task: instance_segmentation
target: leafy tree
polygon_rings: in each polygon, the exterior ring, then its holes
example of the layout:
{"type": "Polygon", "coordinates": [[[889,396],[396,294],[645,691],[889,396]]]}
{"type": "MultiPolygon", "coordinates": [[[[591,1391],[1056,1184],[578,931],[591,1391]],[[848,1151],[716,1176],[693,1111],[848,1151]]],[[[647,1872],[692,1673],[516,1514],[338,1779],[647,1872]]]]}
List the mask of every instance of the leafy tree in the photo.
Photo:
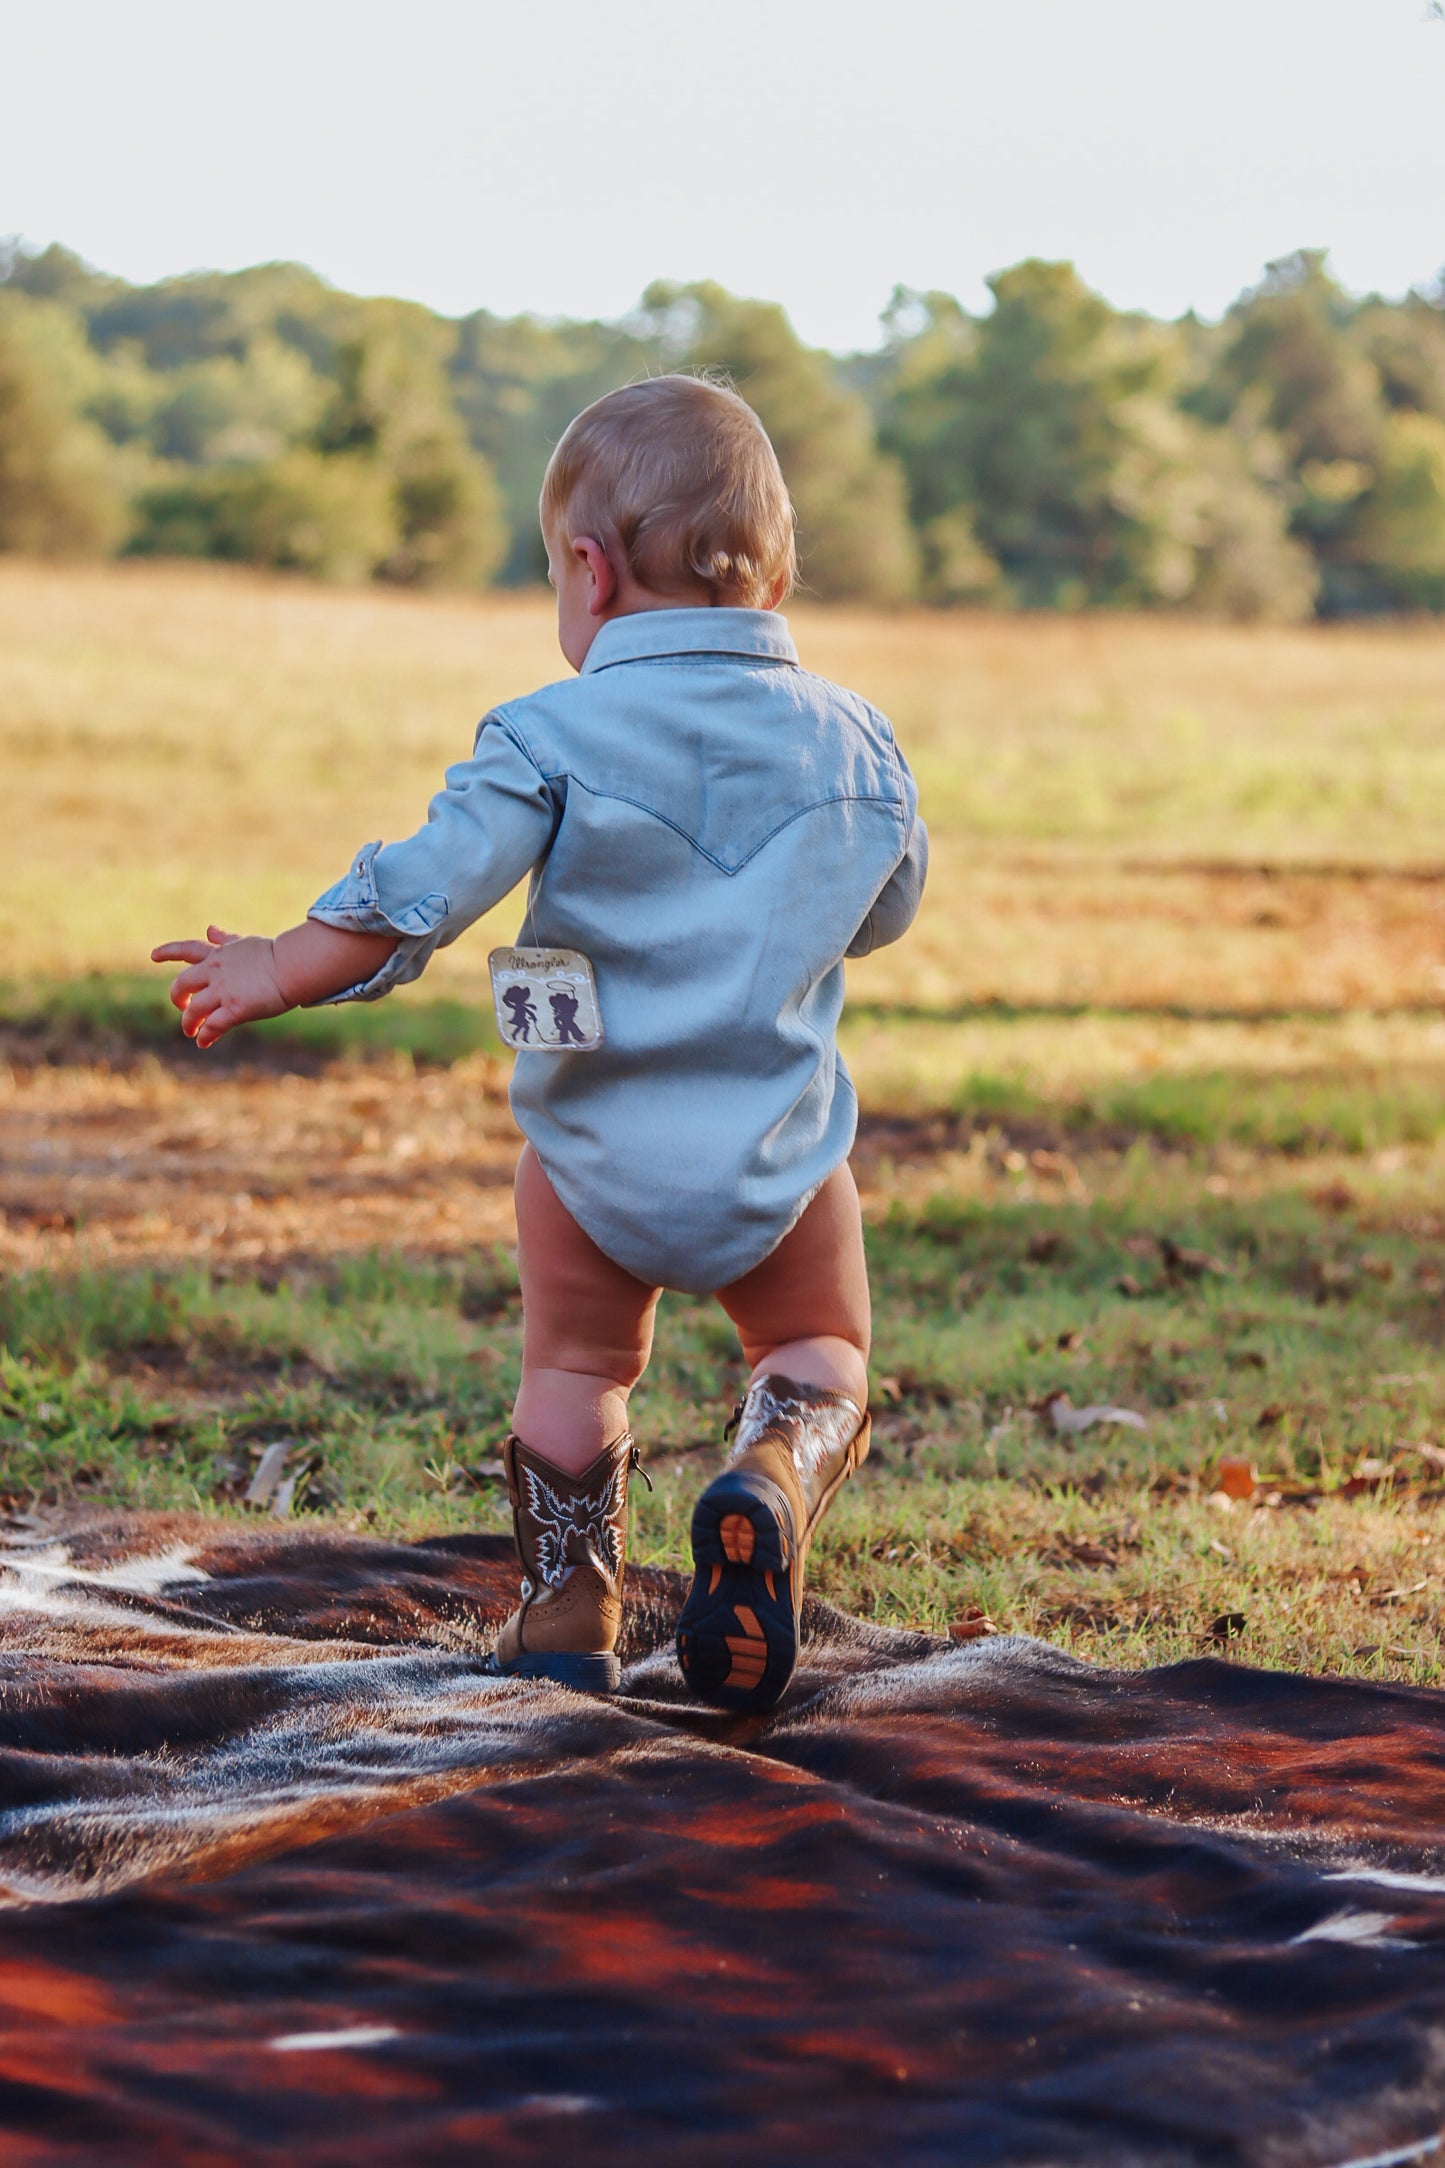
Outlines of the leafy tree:
{"type": "Polygon", "coordinates": [[[399,543],[390,479],[379,464],[354,454],[328,456],[303,448],[266,465],[183,471],[143,492],[139,502],[139,530],[131,548],[137,554],[218,558],[304,572],[322,578],[350,583],[367,579],[395,553],[399,543]]]}
{"type": "Polygon", "coordinates": [[[0,241],[0,547],[55,551],[126,546],[248,558],[331,577],[467,583],[542,576],[535,502],[549,452],[574,414],[606,390],[662,366],[722,367],[755,403],[771,433],[798,505],[804,578],[819,594],[883,601],[921,592],[933,602],[1181,606],[1244,615],[1445,607],[1445,286],[1395,302],[1346,295],[1318,251],[1283,259],[1214,327],[1188,316],[1173,326],[1114,311],[1066,265],[1026,261],[994,279],[992,310],[976,321],[948,294],[895,291],[880,352],[840,361],[803,346],[778,306],[735,298],[715,284],[655,285],[625,323],[550,323],[478,312],[454,325],[414,305],[349,297],[298,265],[278,263],[130,287],[57,245],[38,252],[0,241]]]}
{"type": "Polygon", "coordinates": [[[528,315],[506,320],[480,310],[460,322],[449,368],[453,399],[473,445],[495,472],[502,496],[508,530],[507,553],[499,576],[505,582],[536,581],[546,577],[546,557],[538,526],[537,507],[543,476],[554,446],[573,417],[595,399],[659,365],[658,346],[628,327],[588,322],[548,324],[528,315]]]}
{"type": "Polygon", "coordinates": [[[1387,602],[1399,606],[1445,611],[1445,421],[1433,413],[1401,410],[1388,419],[1372,485],[1362,498],[1354,541],[1360,562],[1374,575],[1387,602]]]}
{"type": "Polygon", "coordinates": [[[489,577],[505,555],[506,535],[501,500],[490,467],[471,447],[453,402],[446,369],[456,330],[423,310],[383,303],[368,310],[365,329],[337,351],[335,390],[316,431],[315,444],[324,455],[371,459],[388,476],[396,533],[395,545],[376,564],[383,577],[411,584],[479,584],[489,577]]]}
{"type": "Polygon", "coordinates": [[[1282,446],[1292,534],[1312,552],[1320,570],[1320,605],[1328,613],[1379,606],[1385,597],[1362,546],[1362,512],[1384,444],[1388,414],[1381,373],[1360,332],[1358,307],[1331,277],[1323,251],[1305,250],[1271,265],[1260,284],[1246,293],[1229,313],[1218,355],[1191,402],[1204,416],[1247,429],[1263,426],[1282,446]]]}
{"type": "Polygon", "coordinates": [[[1354,333],[1356,306],[1329,274],[1325,251],[1305,250],[1269,266],[1263,280],[1236,303],[1228,318],[1229,332],[1205,399],[1231,413],[1245,397],[1257,401],[1262,416],[1287,446],[1296,464],[1370,461],[1379,445],[1384,417],[1380,374],[1354,333]]]}
{"type": "Polygon", "coordinates": [[[74,315],[58,301],[29,301],[18,294],[0,293],[0,549],[46,556],[103,555],[117,544],[127,523],[116,460],[104,437],[80,412],[80,395],[90,375],[91,358],[74,315]]]}
{"type": "MultiPolygon", "coordinates": [[[[148,372],[151,384],[160,386],[145,429],[146,439],[158,457],[194,465],[265,462],[308,440],[318,427],[328,396],[328,386],[302,354],[268,330],[256,334],[240,357],[230,354],[210,355],[163,376],[148,372]]],[[[134,349],[112,348],[112,355],[122,364],[134,349]]]]}
{"type": "Polygon", "coordinates": [[[1282,511],[1239,447],[1219,440],[1179,410],[1192,352],[1187,333],[1114,311],[1065,264],[1031,260],[994,278],[992,313],[973,324],[949,296],[897,294],[886,319],[892,359],[882,398],[881,438],[903,461],[923,553],[925,594],[938,601],[1015,599],[1033,605],[1193,603],[1238,614],[1298,614],[1308,603],[1311,585],[1306,560],[1284,535],[1282,511]]]}
{"type": "Polygon", "coordinates": [[[1418,292],[1410,294],[1401,305],[1372,301],[1365,304],[1356,321],[1359,342],[1379,376],[1382,395],[1391,410],[1421,412],[1445,422],[1445,305],[1418,292]]]}

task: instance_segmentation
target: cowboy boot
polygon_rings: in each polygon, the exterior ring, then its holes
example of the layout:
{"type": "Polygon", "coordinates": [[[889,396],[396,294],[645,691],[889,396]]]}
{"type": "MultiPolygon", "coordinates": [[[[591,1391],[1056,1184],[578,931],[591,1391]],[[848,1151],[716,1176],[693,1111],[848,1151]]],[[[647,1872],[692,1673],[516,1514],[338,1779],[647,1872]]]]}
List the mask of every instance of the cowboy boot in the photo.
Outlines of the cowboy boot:
{"type": "Polygon", "coordinates": [[[587,1691],[615,1692],[621,1680],[621,1663],[615,1652],[621,1624],[629,1477],[642,1460],[629,1433],[604,1449],[580,1474],[567,1473],[511,1435],[504,1441],[503,1454],[518,1553],[523,1569],[522,1602],[503,1625],[487,1669],[508,1675],[547,1678],[587,1691]]]}
{"type": "Polygon", "coordinates": [[[776,1704],[796,1666],[805,1561],[813,1533],[836,1492],[867,1454],[871,1421],[842,1391],[802,1384],[773,1373],[753,1383],[727,1428],[737,1433],[727,1469],[705,1491],[694,1509],[691,1534],[696,1578],[679,1620],[677,1644],[680,1665],[689,1684],[707,1700],[738,1710],[764,1710],[776,1704]]]}

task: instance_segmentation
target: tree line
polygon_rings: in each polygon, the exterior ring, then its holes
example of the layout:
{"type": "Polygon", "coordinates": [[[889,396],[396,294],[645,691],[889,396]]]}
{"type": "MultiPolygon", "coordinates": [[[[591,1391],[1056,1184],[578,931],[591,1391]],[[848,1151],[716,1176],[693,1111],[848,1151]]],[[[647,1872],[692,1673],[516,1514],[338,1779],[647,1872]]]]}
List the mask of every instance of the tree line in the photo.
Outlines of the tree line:
{"type": "Polygon", "coordinates": [[[1274,263],[1217,324],[1114,310],[1065,263],[1026,260],[991,279],[992,306],[975,316],[946,293],[896,290],[877,352],[842,359],[804,345],[779,305],[736,297],[713,283],[655,284],[621,322],[553,322],[479,312],[451,321],[413,303],[351,297],[291,263],[133,285],[94,270],[68,249],[0,247],[0,550],[46,555],[121,553],[234,559],[336,579],[461,586],[529,583],[545,573],[534,508],[547,455],[572,414],[603,391],[659,368],[721,368],[757,408],[774,441],[798,509],[804,586],[822,599],[1034,607],[1173,607],[1244,618],[1445,610],[1445,285],[1395,301],[1345,293],[1317,250],[1274,263]]]}

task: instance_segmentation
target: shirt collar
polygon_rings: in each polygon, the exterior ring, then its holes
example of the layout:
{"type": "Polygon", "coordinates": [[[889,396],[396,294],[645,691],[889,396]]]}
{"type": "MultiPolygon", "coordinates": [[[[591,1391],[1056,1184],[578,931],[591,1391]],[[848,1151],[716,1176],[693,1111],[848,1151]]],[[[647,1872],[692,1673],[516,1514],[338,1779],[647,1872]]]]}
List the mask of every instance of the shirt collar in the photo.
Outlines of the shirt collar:
{"type": "Polygon", "coordinates": [[[610,620],[600,628],[582,665],[582,674],[633,661],[693,654],[737,656],[797,665],[798,657],[786,620],[773,611],[719,607],[644,610],[610,620]]]}

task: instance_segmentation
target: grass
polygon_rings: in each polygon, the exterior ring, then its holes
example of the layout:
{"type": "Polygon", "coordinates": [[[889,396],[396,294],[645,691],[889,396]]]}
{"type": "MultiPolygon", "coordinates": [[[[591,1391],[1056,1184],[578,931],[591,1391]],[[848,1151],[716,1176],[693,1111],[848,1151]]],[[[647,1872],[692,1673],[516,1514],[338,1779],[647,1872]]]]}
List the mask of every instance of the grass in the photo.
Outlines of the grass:
{"type": "MultiPolygon", "coordinates": [[[[863,1475],[841,1501],[815,1557],[814,1586],[865,1616],[969,1632],[990,1625],[1037,1633],[1111,1662],[1159,1661],[1223,1646],[1256,1662],[1375,1672],[1437,1683],[1445,1536],[1439,1514],[1445,1379],[1445,1152],[1416,1150],[1406,1163],[1282,1166],[1276,1155],[1236,1155],[1229,1177],[1143,1144],[1091,1160],[1019,1153],[994,1131],[961,1181],[946,1152],[914,1170],[914,1200],[881,1201],[909,1185],[881,1167],[872,1188],[877,1447],[863,1475]],[[1073,1406],[1123,1404],[1149,1425],[1059,1432],[1051,1406],[1061,1392],[1073,1406]],[[1259,1481],[1252,1502],[1222,1500],[1216,1481],[1225,1458],[1250,1462],[1259,1481]]],[[[502,1246],[431,1258],[372,1252],[256,1264],[21,1272],[0,1287],[0,1487],[12,1511],[107,1500],[232,1511],[267,1442],[293,1440],[299,1510],[339,1514],[349,1525],[405,1532],[506,1524],[495,1454],[518,1371],[520,1320],[511,1252],[502,1246]]],[[[715,1463],[720,1416],[743,1376],[732,1333],[709,1305],[667,1298],[654,1365],[634,1404],[658,1488],[638,1494],[636,1558],[683,1567],[690,1500],[715,1463]]]]}
{"type": "MultiPolygon", "coordinates": [[[[813,1585],[865,1615],[973,1634],[993,1626],[1037,1633],[1109,1662],[1158,1662],[1200,1652],[1439,1683],[1445,1532],[1445,883],[1438,811],[1445,774],[1445,635],[1438,627],[1242,630],[1152,620],[871,617],[797,612],[805,658],[888,708],[921,777],[935,845],[928,901],[910,942],[854,969],[843,1044],[866,1112],[859,1156],[876,1290],[875,1452],[816,1549],[813,1585]],[[1147,1425],[1059,1429],[1056,1408],[1123,1405],[1147,1425]],[[1227,1460],[1258,1477],[1248,1499],[1220,1490],[1227,1460]]],[[[401,1533],[505,1523],[495,1457],[519,1363],[519,1318],[501,1178],[509,1146],[482,978],[489,926],[442,956],[426,982],[383,1005],[286,1018],[201,1060],[179,1047],[162,985],[139,961],[157,935],[290,919],[370,835],[402,833],[487,704],[558,670],[545,602],[415,599],[152,566],[75,573],[0,564],[0,784],[15,807],[0,884],[0,1267],[0,1489],[13,1512],[109,1502],[246,1511],[238,1500],[266,1443],[291,1439],[296,1510],[401,1533]]],[[[742,1371],[730,1330],[707,1305],[669,1297],[635,1417],[658,1487],[638,1494],[636,1558],[683,1565],[688,1514],[742,1371]]]]}
{"type": "MultiPolygon", "coordinates": [[[[867,960],[853,978],[860,999],[934,1008],[963,1002],[1173,1004],[1258,1011],[1289,985],[1291,1005],[1392,1007],[1440,1000],[1440,888],[1404,877],[1445,861],[1437,810],[1445,795],[1445,627],[1234,628],[1163,619],[883,616],[795,607],[790,614],[807,664],[857,687],[890,713],[919,776],[937,845],[928,899],[908,949],[867,960]],[[1369,876],[1342,882],[1327,872],[1343,865],[1369,876]]],[[[145,564],[69,571],[0,560],[0,792],[25,818],[9,825],[0,919],[7,975],[21,980],[140,970],[154,941],[218,922],[244,930],[288,923],[347,866],[360,842],[414,829],[446,763],[469,753],[474,724],[488,706],[564,673],[547,597],[421,598],[371,589],[346,593],[223,569],[145,564]]],[[[518,911],[512,903],[432,966],[430,993],[479,987],[489,938],[511,937],[518,911]]]]}

